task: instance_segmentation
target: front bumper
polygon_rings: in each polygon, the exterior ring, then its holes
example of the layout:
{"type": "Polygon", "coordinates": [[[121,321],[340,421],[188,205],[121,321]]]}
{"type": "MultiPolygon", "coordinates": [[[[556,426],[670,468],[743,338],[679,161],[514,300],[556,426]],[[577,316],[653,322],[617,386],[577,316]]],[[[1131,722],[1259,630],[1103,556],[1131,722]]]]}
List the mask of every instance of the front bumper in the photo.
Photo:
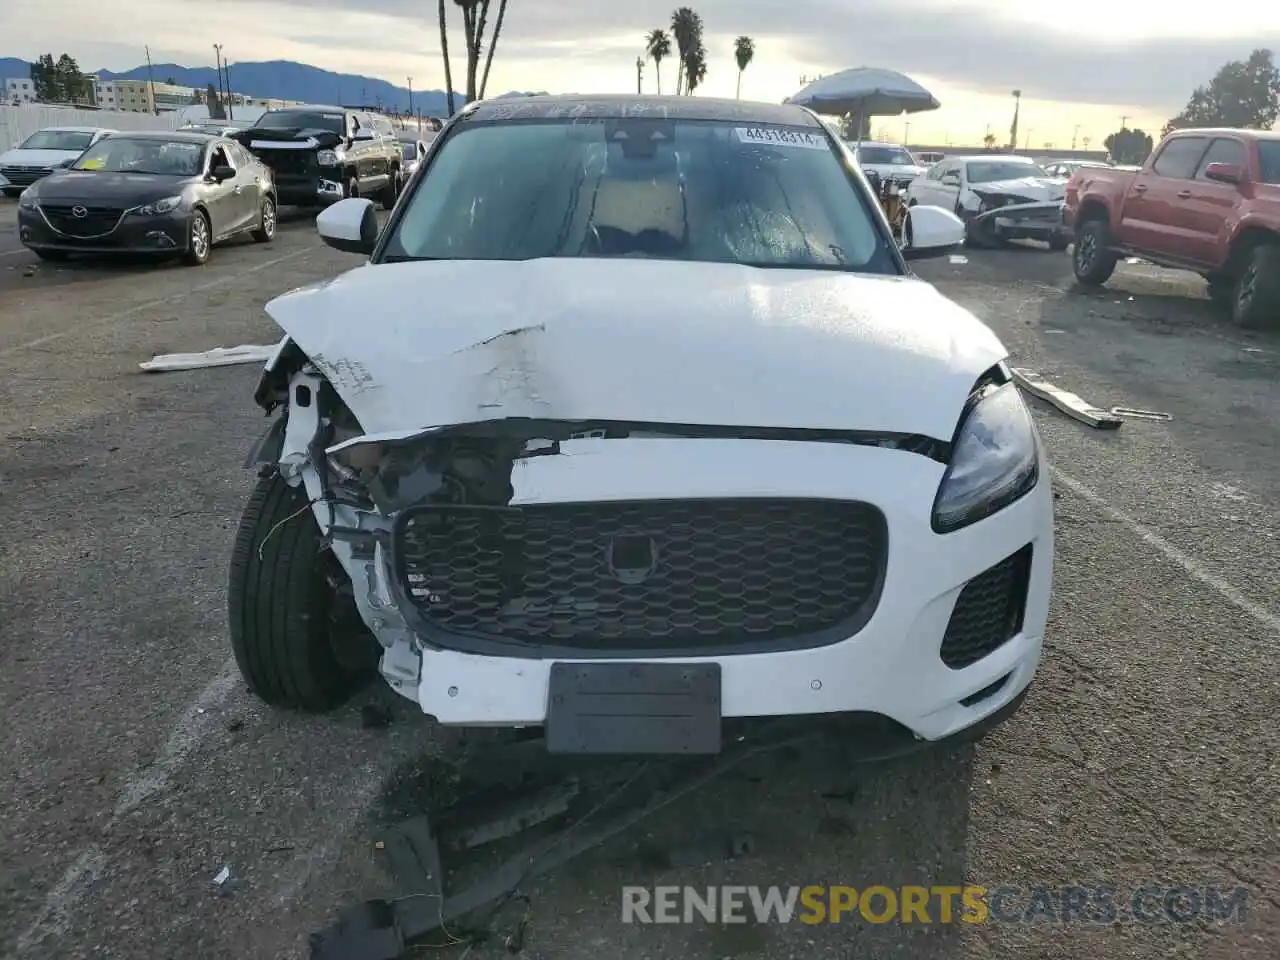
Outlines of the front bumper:
{"type": "Polygon", "coordinates": [[[970,222],[974,229],[983,231],[1002,239],[1035,239],[1047,241],[1056,238],[1069,236],[1063,217],[1063,203],[1059,201],[1007,205],[975,215],[970,222]]]}
{"type": "Polygon", "coordinates": [[[29,249],[88,254],[173,254],[185,252],[189,245],[190,212],[179,209],[168,214],[145,217],[130,214],[121,216],[112,229],[94,236],[82,237],[56,229],[41,211],[20,207],[18,213],[18,232],[20,241],[29,249]]]}
{"type": "Polygon", "coordinates": [[[303,172],[293,172],[278,169],[274,170],[274,181],[279,203],[294,206],[327,206],[344,198],[343,171],[337,168],[318,168],[311,166],[303,172]]]}
{"type": "MultiPolygon", "coordinates": [[[[881,594],[871,618],[851,636],[821,646],[663,659],[663,663],[719,663],[721,715],[726,718],[866,712],[890,719],[925,741],[956,735],[1008,707],[1028,688],[1040,659],[1051,584],[1053,544],[1052,501],[1046,465],[1033,492],[993,516],[953,533],[938,536],[930,527],[930,511],[944,467],[926,457],[902,451],[832,444],[735,440],[618,440],[563,443],[560,455],[521,460],[513,476],[514,505],[650,499],[789,497],[863,501],[877,506],[885,515],[890,543],[881,594]],[[940,650],[960,594],[971,580],[1028,547],[1030,555],[1020,629],[986,656],[957,669],[944,663],[940,650]]],[[[523,650],[512,655],[492,655],[426,646],[413,670],[384,658],[383,673],[395,688],[445,725],[538,726],[546,721],[553,662],[599,662],[600,657],[523,650]]],[[[408,623],[392,613],[396,591],[385,555],[375,565],[383,608],[365,620],[387,645],[408,623]]],[[[366,570],[348,568],[357,584],[366,570]]]]}

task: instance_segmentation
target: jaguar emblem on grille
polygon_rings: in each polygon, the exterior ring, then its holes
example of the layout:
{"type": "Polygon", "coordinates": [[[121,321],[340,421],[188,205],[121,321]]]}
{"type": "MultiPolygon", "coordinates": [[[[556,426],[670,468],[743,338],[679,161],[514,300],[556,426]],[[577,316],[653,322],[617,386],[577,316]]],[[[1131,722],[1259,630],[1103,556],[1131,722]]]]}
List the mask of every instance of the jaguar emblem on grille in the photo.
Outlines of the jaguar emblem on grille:
{"type": "Polygon", "coordinates": [[[88,213],[87,209],[83,206],[73,206],[71,212],[76,219],[82,219],[86,217],[88,213]]]}
{"type": "Polygon", "coordinates": [[[642,535],[621,535],[612,538],[606,550],[606,559],[610,573],[624,585],[637,585],[643,583],[654,573],[658,566],[658,547],[653,538],[642,535]]]}

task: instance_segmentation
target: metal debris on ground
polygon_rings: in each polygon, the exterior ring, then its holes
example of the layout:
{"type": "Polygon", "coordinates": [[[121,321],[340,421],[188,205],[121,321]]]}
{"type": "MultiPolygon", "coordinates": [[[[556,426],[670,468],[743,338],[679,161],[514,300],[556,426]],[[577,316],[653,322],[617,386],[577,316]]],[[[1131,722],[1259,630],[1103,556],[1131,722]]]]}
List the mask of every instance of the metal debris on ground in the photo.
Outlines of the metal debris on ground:
{"type": "Polygon", "coordinates": [[[1077,395],[1061,389],[1030,371],[1015,368],[1011,371],[1014,380],[1022,390],[1050,404],[1070,417],[1097,429],[1112,430],[1118,429],[1123,422],[1121,418],[1103,409],[1095,407],[1077,395]]]}
{"type": "Polygon", "coordinates": [[[955,264],[967,264],[969,259],[965,256],[956,254],[950,256],[950,263],[955,264]]]}
{"type": "Polygon", "coordinates": [[[1138,409],[1123,407],[1114,407],[1109,411],[1112,415],[1128,419],[1143,419],[1157,421],[1170,421],[1173,419],[1171,414],[1163,412],[1142,410],[1138,409]]]}
{"type": "Polygon", "coordinates": [[[212,882],[217,886],[221,886],[224,884],[230,879],[231,873],[229,866],[224,866],[214,878],[212,882]]]}
{"type": "Polygon", "coordinates": [[[276,349],[276,345],[242,345],[234,347],[218,347],[204,352],[157,355],[151,360],[142,362],[138,365],[143,372],[159,372],[185,370],[250,363],[265,363],[272,355],[276,349]]]}

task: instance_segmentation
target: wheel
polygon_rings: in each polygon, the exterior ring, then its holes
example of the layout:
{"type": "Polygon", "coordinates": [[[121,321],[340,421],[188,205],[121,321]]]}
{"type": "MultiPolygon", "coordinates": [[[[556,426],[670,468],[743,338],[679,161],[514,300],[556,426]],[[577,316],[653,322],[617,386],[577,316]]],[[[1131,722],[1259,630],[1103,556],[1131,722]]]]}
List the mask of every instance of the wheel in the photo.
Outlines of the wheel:
{"type": "Polygon", "coordinates": [[[386,184],[379,192],[378,197],[380,204],[384,210],[391,210],[394,206],[399,194],[399,189],[400,185],[399,178],[400,174],[398,168],[393,169],[391,177],[386,184]]]}
{"type": "Polygon", "coordinates": [[[1110,250],[1109,226],[1105,220],[1089,220],[1079,226],[1075,239],[1072,261],[1074,275],[1080,283],[1092,286],[1101,286],[1112,276],[1119,257],[1110,250]]]}
{"type": "Polygon", "coordinates": [[[55,250],[33,250],[32,252],[41,260],[53,262],[61,262],[67,260],[68,255],[65,251],[55,250]]]}
{"type": "Polygon", "coordinates": [[[1048,244],[1050,251],[1059,252],[1065,251],[1068,247],[1070,243],[1070,238],[1063,235],[1057,235],[1050,238],[1048,244]]]}
{"type": "Polygon", "coordinates": [[[274,237],[276,229],[276,206],[274,200],[268,196],[263,198],[259,226],[251,235],[254,241],[260,243],[270,242],[274,237]]]}
{"type": "Polygon", "coordinates": [[[209,258],[212,242],[210,223],[206,215],[198,209],[192,216],[189,227],[188,248],[184,256],[184,261],[189,265],[197,266],[205,264],[209,258]]]}
{"type": "Polygon", "coordinates": [[[229,629],[234,655],[242,675],[253,694],[274,706],[316,712],[339,706],[374,675],[380,647],[360,620],[344,573],[324,544],[302,488],[292,488],[274,470],[259,480],[247,503],[234,543],[228,590],[229,629]]]}
{"type": "Polygon", "coordinates": [[[1246,253],[1236,277],[1232,305],[1232,317],[1237,326],[1253,328],[1272,327],[1280,328],[1280,244],[1265,244],[1254,247],[1246,253]]]}

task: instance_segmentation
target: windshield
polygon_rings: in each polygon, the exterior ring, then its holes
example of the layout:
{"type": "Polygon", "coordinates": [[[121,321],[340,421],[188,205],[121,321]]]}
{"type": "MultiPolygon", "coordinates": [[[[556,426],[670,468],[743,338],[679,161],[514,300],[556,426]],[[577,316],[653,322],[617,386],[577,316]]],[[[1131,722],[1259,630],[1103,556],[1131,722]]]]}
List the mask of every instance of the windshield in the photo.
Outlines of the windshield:
{"type": "Polygon", "coordinates": [[[1259,140],[1257,144],[1259,153],[1260,167],[1260,182],[1280,185],[1280,140],[1259,140]]]}
{"type": "Polygon", "coordinates": [[[291,110],[267,111],[256,123],[256,127],[262,129],[321,129],[340,135],[344,134],[344,113],[336,111],[291,110]]]}
{"type": "Polygon", "coordinates": [[[36,133],[20,144],[20,148],[33,150],[40,149],[73,151],[82,151],[89,145],[95,134],[91,132],[44,130],[36,133]]]}
{"type": "Polygon", "coordinates": [[[862,146],[857,148],[857,157],[860,163],[866,164],[881,165],[914,166],[915,160],[908,151],[900,147],[886,146],[862,146]]]}
{"type": "Polygon", "coordinates": [[[155,138],[134,138],[114,136],[101,141],[89,149],[73,164],[72,169],[78,170],[183,176],[196,176],[202,172],[205,144],[197,141],[171,141],[155,138]]]}
{"type": "Polygon", "coordinates": [[[457,127],[435,154],[424,180],[412,194],[382,253],[385,260],[422,259],[522,260],[544,257],[635,257],[897,274],[899,270],[890,242],[827,136],[812,128],[777,126],[746,128],[719,121],[637,118],[593,121],[509,121],[457,127]]]}
{"type": "Polygon", "coordinates": [[[1041,167],[1032,162],[1021,162],[1005,160],[972,162],[967,164],[967,178],[970,183],[983,183],[1031,177],[1047,177],[1048,175],[1041,167]]]}

